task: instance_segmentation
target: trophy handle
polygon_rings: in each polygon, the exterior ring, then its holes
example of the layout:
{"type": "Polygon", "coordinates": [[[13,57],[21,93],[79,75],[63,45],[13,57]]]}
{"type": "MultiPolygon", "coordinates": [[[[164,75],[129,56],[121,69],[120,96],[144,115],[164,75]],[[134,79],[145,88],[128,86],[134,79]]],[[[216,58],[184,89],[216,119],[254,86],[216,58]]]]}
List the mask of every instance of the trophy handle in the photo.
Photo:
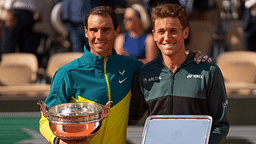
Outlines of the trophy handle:
{"type": "Polygon", "coordinates": [[[48,113],[47,106],[42,100],[39,100],[37,103],[37,105],[41,106],[40,107],[41,112],[42,111],[44,117],[48,117],[48,113]]]}
{"type": "Polygon", "coordinates": [[[111,103],[113,103],[113,101],[108,101],[104,107],[102,113],[103,118],[105,118],[109,115],[111,103]]]}

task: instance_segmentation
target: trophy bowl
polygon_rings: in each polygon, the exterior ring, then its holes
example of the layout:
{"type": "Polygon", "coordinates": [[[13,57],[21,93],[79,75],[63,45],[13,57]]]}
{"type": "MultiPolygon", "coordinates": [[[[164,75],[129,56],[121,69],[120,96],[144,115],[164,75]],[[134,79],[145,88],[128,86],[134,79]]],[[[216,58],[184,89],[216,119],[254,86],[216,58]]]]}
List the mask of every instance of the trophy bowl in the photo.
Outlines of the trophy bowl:
{"type": "Polygon", "coordinates": [[[44,117],[46,117],[49,122],[50,129],[52,130],[53,134],[57,136],[58,138],[66,140],[74,140],[85,139],[97,134],[99,131],[101,127],[103,119],[107,117],[109,113],[112,101],[107,102],[107,103],[104,107],[98,104],[94,103],[81,102],[77,103],[68,103],[56,105],[50,108],[47,108],[47,106],[44,102],[40,100],[37,104],[39,105],[44,117]]]}

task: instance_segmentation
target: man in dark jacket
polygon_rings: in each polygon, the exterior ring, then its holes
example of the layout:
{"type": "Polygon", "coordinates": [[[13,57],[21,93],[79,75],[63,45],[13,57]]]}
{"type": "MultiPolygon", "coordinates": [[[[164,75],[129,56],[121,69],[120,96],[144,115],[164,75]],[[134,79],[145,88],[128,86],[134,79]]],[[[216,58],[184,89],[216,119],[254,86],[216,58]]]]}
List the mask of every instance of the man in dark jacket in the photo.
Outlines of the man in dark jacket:
{"type": "Polygon", "coordinates": [[[156,59],[142,66],[137,76],[139,80],[134,85],[135,88],[140,87],[142,94],[143,92],[144,99],[140,97],[131,97],[130,116],[130,123],[137,123],[141,117],[142,118],[147,106],[149,115],[208,115],[212,117],[213,121],[209,143],[212,144],[220,144],[226,137],[229,130],[229,124],[227,112],[227,102],[226,93],[223,76],[217,65],[206,62],[197,65],[193,61],[194,54],[186,54],[184,40],[188,37],[189,29],[187,26],[187,21],[188,15],[185,8],[176,4],[165,4],[153,8],[152,17],[154,39],[160,51],[160,53],[156,59]]]}

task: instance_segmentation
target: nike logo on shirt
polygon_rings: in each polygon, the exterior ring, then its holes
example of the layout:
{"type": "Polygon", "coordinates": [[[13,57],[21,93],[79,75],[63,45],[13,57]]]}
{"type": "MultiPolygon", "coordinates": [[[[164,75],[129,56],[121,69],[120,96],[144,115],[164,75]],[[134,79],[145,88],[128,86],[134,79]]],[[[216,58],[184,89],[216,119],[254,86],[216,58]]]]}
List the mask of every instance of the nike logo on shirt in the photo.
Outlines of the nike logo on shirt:
{"type": "Polygon", "coordinates": [[[124,78],[126,79],[120,80],[119,78],[119,82],[120,84],[124,82],[128,77],[124,78]]]}

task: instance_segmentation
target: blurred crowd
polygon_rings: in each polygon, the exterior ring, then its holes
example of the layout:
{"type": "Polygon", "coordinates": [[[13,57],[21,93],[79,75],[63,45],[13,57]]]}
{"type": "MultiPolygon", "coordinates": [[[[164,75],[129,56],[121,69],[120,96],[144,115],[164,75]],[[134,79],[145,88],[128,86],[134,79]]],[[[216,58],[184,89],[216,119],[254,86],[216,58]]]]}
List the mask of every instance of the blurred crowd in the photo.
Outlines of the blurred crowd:
{"type": "MultiPolygon", "coordinates": [[[[18,52],[33,53],[38,57],[39,63],[39,67],[46,68],[48,59],[52,54],[62,52],[83,52],[83,46],[87,41],[84,32],[83,23],[86,13],[96,6],[103,5],[107,5],[113,8],[117,14],[121,30],[120,36],[116,38],[115,49],[117,53],[136,57],[146,63],[157,57],[158,50],[153,39],[151,31],[152,27],[150,19],[150,14],[151,8],[157,5],[167,3],[174,3],[179,4],[185,7],[190,15],[188,20],[205,20],[207,12],[212,11],[217,11],[219,16],[215,19],[221,21],[217,24],[224,25],[226,21],[235,19],[242,21],[241,28],[243,28],[243,50],[256,51],[256,42],[254,39],[256,35],[256,0],[167,0],[81,0],[0,0],[0,58],[2,53],[13,53],[18,52]]],[[[220,36],[222,31],[226,31],[224,26],[220,26],[219,33],[220,36]]]]}

